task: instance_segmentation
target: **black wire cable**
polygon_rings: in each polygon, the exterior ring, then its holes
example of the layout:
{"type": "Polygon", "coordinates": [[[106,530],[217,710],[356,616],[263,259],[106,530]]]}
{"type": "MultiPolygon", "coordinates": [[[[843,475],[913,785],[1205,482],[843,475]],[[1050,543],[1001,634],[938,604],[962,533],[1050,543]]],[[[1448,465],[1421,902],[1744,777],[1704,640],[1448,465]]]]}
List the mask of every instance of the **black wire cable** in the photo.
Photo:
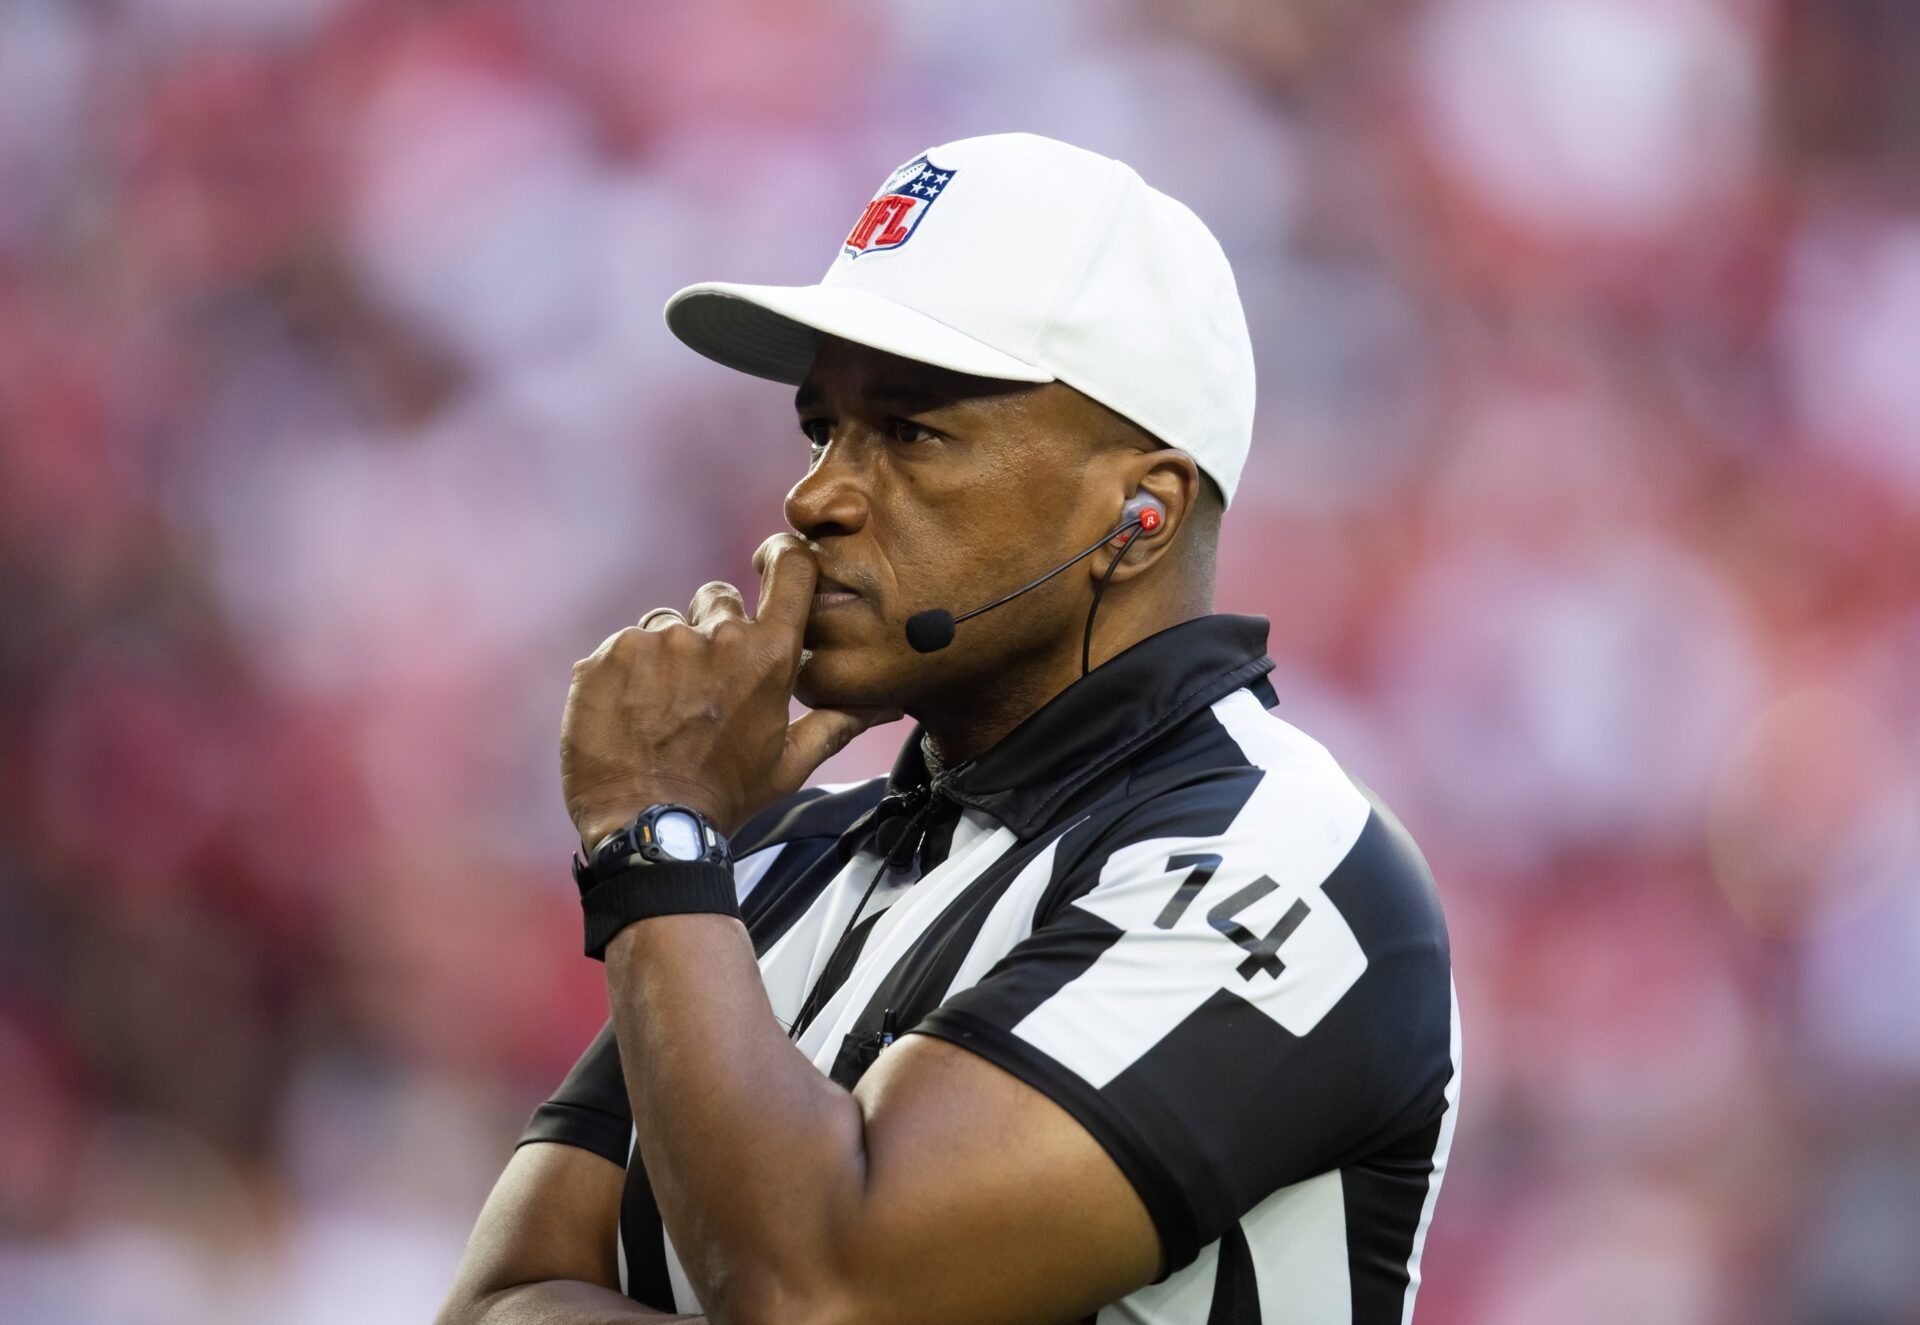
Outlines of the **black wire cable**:
{"type": "MultiPolygon", "coordinates": [[[[933,810],[938,797],[931,794],[926,803],[914,811],[900,837],[881,860],[814,984],[788,1029],[790,1040],[796,1041],[821,1009],[816,1004],[825,976],[833,967],[882,877],[888,872],[900,845],[914,840],[923,818],[933,810]]],[[[955,619],[956,624],[1000,605],[1050,579],[1118,537],[1140,527],[1141,519],[1137,516],[1111,532],[1067,562],[997,600],[955,619]]],[[[1129,536],[1097,583],[1083,633],[1082,676],[1089,672],[1091,632],[1101,596],[1120,562],[1136,541],[1135,536],[1129,536]]]]}
{"type": "Polygon", "coordinates": [[[842,950],[858,923],[881,878],[891,869],[900,846],[915,841],[923,819],[930,814],[937,802],[938,796],[929,794],[926,802],[912,813],[901,833],[884,855],[874,871],[855,909],[841,933],[788,1030],[790,1041],[796,1042],[825,1004],[819,996],[827,975],[834,967],[842,950]]]}
{"type": "MultiPolygon", "coordinates": [[[[1082,661],[1082,677],[1086,676],[1089,670],[1090,644],[1095,615],[1102,595],[1117,566],[1136,541],[1136,537],[1129,537],[1101,577],[1096,586],[1087,617],[1083,638],[1082,661]]],[[[1132,523],[1136,525],[1140,522],[1137,517],[1132,523]]]]}
{"type": "Polygon", "coordinates": [[[1003,604],[1029,591],[1073,566],[1130,529],[1138,528],[1141,522],[1140,517],[1136,517],[1104,535],[1097,541],[1065,562],[1017,589],[992,602],[954,618],[952,624],[957,625],[1003,604]]]}

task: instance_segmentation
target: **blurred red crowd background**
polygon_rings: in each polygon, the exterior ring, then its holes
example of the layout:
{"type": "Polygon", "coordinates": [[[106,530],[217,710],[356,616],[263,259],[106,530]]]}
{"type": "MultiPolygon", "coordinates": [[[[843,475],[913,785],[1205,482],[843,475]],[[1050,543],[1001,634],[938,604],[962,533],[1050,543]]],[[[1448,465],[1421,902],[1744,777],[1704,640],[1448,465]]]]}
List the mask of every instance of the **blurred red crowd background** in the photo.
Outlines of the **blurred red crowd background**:
{"type": "MultiPolygon", "coordinates": [[[[1270,616],[1282,709],[1393,803],[1431,856],[1451,921],[1466,1050],[1463,1119],[1426,1256],[1421,1325],[1912,1325],[1920,1309],[1920,13],[1904,0],[1244,0],[601,3],[596,0],[13,0],[0,14],[0,1315],[19,1325],[421,1321],[431,1315],[473,1216],[528,1110],[554,1086],[604,1015],[598,968],[580,957],[554,751],[570,662],[619,626],[715,577],[743,581],[805,459],[784,390],[699,361],[661,327],[663,298],[693,279],[813,281],[879,179],[927,145],[975,133],[1031,129],[1118,156],[1201,213],[1233,258],[1259,352],[1260,435],[1225,535],[1220,608],[1270,616]]],[[[864,736],[822,779],[883,772],[904,728],[864,736]]]]}

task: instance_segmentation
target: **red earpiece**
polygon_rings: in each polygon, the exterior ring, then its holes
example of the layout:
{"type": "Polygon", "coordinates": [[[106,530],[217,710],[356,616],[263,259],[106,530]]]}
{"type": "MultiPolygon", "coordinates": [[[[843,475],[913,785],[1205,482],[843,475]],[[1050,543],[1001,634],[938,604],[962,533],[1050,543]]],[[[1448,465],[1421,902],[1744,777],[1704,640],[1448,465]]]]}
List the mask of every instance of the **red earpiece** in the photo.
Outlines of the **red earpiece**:
{"type": "MultiPolygon", "coordinates": [[[[1121,514],[1121,524],[1126,525],[1138,519],[1138,533],[1149,536],[1153,535],[1163,526],[1165,518],[1165,508],[1158,499],[1149,494],[1141,493],[1131,498],[1124,504],[1121,514]]],[[[1135,530],[1129,530],[1123,534],[1116,535],[1112,541],[1120,546],[1124,546],[1131,541],[1135,530]]]]}

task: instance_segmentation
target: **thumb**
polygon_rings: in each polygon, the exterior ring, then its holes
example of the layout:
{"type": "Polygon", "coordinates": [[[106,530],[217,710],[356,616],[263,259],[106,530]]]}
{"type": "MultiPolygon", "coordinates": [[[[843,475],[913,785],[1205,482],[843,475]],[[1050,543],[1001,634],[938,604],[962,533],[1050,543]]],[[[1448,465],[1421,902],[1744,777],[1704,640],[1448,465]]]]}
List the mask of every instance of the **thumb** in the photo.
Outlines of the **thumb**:
{"type": "Polygon", "coordinates": [[[884,708],[838,709],[823,708],[810,711],[788,726],[786,734],[786,747],[776,771],[776,783],[789,790],[799,789],[818,766],[845,747],[853,738],[869,728],[896,720],[902,716],[901,710],[884,708]]]}

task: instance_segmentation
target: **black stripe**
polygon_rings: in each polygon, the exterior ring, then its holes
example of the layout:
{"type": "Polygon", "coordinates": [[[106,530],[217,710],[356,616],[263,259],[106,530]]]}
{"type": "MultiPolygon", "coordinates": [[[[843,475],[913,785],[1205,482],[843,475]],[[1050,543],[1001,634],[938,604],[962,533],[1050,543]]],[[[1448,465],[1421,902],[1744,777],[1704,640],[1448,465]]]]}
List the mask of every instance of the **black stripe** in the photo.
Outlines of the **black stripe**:
{"type": "Polygon", "coordinates": [[[873,779],[841,792],[829,793],[811,787],[762,811],[733,837],[736,859],[782,844],[785,848],[741,903],[741,915],[751,934],[757,956],[764,954],[803,915],[844,864],[835,849],[840,835],[852,821],[877,804],[884,789],[884,779],[873,779]]]}
{"type": "Polygon", "coordinates": [[[1237,769],[1264,772],[1251,762],[1237,740],[1230,734],[1209,705],[1193,713],[1164,738],[1128,764],[1127,792],[1132,796],[1174,783],[1198,773],[1222,773],[1237,769]]]}
{"type": "Polygon", "coordinates": [[[763,809],[732,835],[731,843],[736,859],[775,844],[806,838],[837,838],[857,818],[878,802],[885,789],[885,779],[875,778],[834,793],[821,788],[806,788],[763,809]]]}
{"type": "MultiPolygon", "coordinates": [[[[1070,851],[1064,842],[1055,881],[1035,909],[1035,928],[1051,924],[1066,906],[1097,887],[1106,856],[1143,840],[1217,838],[1228,831],[1266,775],[1265,771],[1248,765],[1233,747],[1241,766],[1221,768],[1182,760],[1164,765],[1145,785],[1130,786],[1127,800],[1104,808],[1088,823],[1086,840],[1070,851]]],[[[1195,738],[1208,743],[1207,728],[1225,735],[1217,720],[1209,712],[1196,719],[1195,738]]]]}
{"type": "Polygon", "coordinates": [[[890,907],[889,903],[862,918],[854,928],[837,943],[826,965],[805,998],[806,1014],[792,1029],[797,1036],[816,1018],[850,976],[858,962],[859,955],[877,923],[890,907]]]}
{"type": "Polygon", "coordinates": [[[555,1093],[536,1109],[516,1145],[545,1140],[571,1145],[596,1153],[618,1165],[626,1165],[631,1133],[631,1112],[624,1084],[618,1048],[610,1020],[604,1024],[555,1093]]]}
{"type": "Polygon", "coordinates": [[[669,1312],[676,1310],[668,1268],[662,1218],[644,1166],[636,1156],[628,1171],[621,1204],[620,1230],[627,1261],[627,1296],[653,1309],[669,1312]]]}
{"type": "MultiPolygon", "coordinates": [[[[1094,812],[1108,822],[1124,817],[1134,806],[1198,777],[1242,787],[1237,801],[1229,793],[1222,827],[1231,820],[1264,771],[1256,768],[1208,705],[1196,710],[1151,743],[1135,757],[1103,777],[1089,783],[1060,807],[1055,822],[1067,821],[1080,814],[1094,812]],[[1238,783],[1231,775],[1243,769],[1253,776],[1238,783]]],[[[1210,824],[1182,828],[1182,835],[1196,835],[1210,831],[1210,824]]]]}
{"type": "MultiPolygon", "coordinates": [[[[1003,1027],[1012,1027],[1084,973],[1121,937],[1124,931],[1093,913],[1070,907],[1019,944],[1020,962],[996,967],[981,984],[956,996],[955,1001],[969,1005],[1003,1027]]],[[[944,1008],[929,1015],[936,1017],[944,1014],[944,1008]]]]}
{"type": "Polygon", "coordinates": [[[917,866],[919,875],[923,876],[945,861],[950,852],[953,837],[964,808],[955,803],[937,799],[929,813],[929,819],[917,851],[917,866]]]}
{"type": "Polygon", "coordinates": [[[756,956],[762,956],[805,914],[843,867],[833,849],[834,839],[808,839],[791,843],[741,903],[742,918],[752,938],[756,956]]]}
{"type": "MultiPolygon", "coordinates": [[[[1196,1246],[1212,1240],[1269,1193],[1319,1173],[1401,1152],[1409,1136],[1427,1130],[1444,1111],[1443,1089],[1451,1077],[1447,944],[1429,874],[1408,841],[1376,813],[1322,888],[1342,913],[1369,962],[1363,975],[1304,1037],[1297,1037],[1228,988],[1220,991],[1112,1078],[1087,1105],[1127,1117],[1156,1140],[1146,1162],[1182,1185],[1196,1246]],[[1286,1124],[1275,1132],[1276,1109],[1286,1124]]],[[[1188,1229],[1163,1229],[1163,1239],[1179,1239],[1188,1229]]]]}
{"type": "Polygon", "coordinates": [[[1236,1223],[1220,1238],[1214,1289],[1206,1325],[1261,1325],[1262,1320],[1257,1281],[1251,1253],[1241,1225],[1236,1223]]]}
{"type": "MultiPolygon", "coordinates": [[[[1010,886],[1049,843],[1037,841],[1020,845],[1002,855],[952,901],[883,978],[852,1028],[856,1033],[876,1030],[889,1010],[897,1033],[908,1031],[938,1006],[959,970],[972,953],[983,924],[1010,886]]],[[[1060,876],[1060,855],[1056,852],[1054,881],[1060,876]]]]}
{"type": "Polygon", "coordinates": [[[1396,1148],[1397,1155],[1379,1157],[1341,1170],[1346,1225],[1353,1325],[1400,1325],[1414,1239],[1428,1192],[1443,1119],[1438,1119],[1396,1148]]]}
{"type": "Polygon", "coordinates": [[[1191,714],[1273,669],[1265,650],[1268,624],[1264,618],[1215,614],[1180,623],[1136,642],[1058,693],[948,782],[947,795],[984,812],[1025,840],[1059,819],[1063,806],[1087,786],[1157,744],[1191,714]]]}
{"type": "Polygon", "coordinates": [[[625,1165],[627,1141],[624,1137],[631,1125],[631,1120],[563,1100],[553,1099],[539,1104],[515,1144],[515,1148],[536,1142],[552,1142],[569,1145],[595,1153],[618,1165],[625,1165]]]}

